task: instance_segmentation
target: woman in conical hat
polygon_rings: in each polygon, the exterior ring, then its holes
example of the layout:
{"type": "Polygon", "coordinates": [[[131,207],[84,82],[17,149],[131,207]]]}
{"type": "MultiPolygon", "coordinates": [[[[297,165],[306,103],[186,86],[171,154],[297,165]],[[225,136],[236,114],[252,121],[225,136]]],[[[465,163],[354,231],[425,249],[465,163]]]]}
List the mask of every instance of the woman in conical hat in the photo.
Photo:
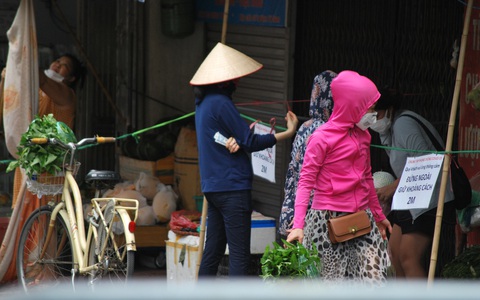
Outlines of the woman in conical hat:
{"type": "Polygon", "coordinates": [[[249,75],[261,69],[263,65],[244,54],[219,42],[205,59],[189,83],[194,86],[196,110],[195,117],[202,191],[208,202],[208,227],[205,247],[198,277],[215,276],[220,262],[225,252],[227,243],[229,247],[229,276],[247,276],[250,258],[250,244],[252,201],[251,193],[253,174],[249,153],[272,147],[278,141],[293,137],[299,121],[293,112],[286,113],[287,130],[279,133],[260,135],[253,132],[237,110],[232,100],[232,96],[239,78],[249,75]],[[216,142],[214,137],[217,132],[227,138],[225,146],[216,142]]]}

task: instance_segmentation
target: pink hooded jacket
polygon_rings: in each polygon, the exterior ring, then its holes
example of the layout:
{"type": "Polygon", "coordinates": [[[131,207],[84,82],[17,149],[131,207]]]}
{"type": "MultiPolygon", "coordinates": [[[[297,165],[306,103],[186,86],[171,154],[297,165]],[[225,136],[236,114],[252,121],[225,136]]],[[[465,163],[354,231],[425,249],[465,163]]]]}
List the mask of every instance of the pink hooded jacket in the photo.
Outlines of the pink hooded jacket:
{"type": "Polygon", "coordinates": [[[312,208],[318,210],[327,210],[343,212],[354,212],[364,209],[370,208],[377,223],[385,219],[376,194],[371,171],[370,154],[370,147],[371,137],[368,130],[363,131],[355,125],[375,102],[379,99],[380,95],[375,85],[371,80],[352,71],[343,71],[333,80],[331,87],[334,104],[333,112],[329,120],[312,134],[308,142],[298,185],[295,203],[295,212],[293,228],[304,228],[305,217],[309,202],[310,190],[315,189],[312,208]]]}

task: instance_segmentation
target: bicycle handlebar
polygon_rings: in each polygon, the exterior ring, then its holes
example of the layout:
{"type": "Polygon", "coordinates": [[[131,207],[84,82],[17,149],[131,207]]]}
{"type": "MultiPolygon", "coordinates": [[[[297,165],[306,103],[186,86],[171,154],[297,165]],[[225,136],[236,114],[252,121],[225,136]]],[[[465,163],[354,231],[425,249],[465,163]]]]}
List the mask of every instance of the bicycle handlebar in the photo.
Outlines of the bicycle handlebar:
{"type": "Polygon", "coordinates": [[[98,143],[99,144],[108,143],[112,143],[116,141],[116,137],[104,137],[96,136],[92,138],[85,138],[76,143],[70,143],[66,144],[60,140],[55,138],[33,138],[29,140],[33,144],[48,144],[46,143],[54,144],[58,145],[66,149],[73,149],[77,147],[75,146],[80,146],[82,145],[98,143]]]}
{"type": "Polygon", "coordinates": [[[34,144],[44,144],[48,143],[48,139],[46,138],[34,138],[30,139],[30,142],[34,144]]]}
{"type": "Polygon", "coordinates": [[[101,137],[97,136],[96,139],[97,139],[97,143],[112,143],[116,141],[116,138],[112,137],[101,137]]]}
{"type": "Polygon", "coordinates": [[[112,137],[104,137],[96,136],[92,138],[85,138],[76,143],[71,142],[67,143],[55,138],[33,138],[29,140],[30,144],[51,144],[64,149],[70,154],[69,162],[68,166],[74,166],[74,161],[77,148],[79,146],[90,144],[112,143],[116,141],[116,138],[112,137]]]}

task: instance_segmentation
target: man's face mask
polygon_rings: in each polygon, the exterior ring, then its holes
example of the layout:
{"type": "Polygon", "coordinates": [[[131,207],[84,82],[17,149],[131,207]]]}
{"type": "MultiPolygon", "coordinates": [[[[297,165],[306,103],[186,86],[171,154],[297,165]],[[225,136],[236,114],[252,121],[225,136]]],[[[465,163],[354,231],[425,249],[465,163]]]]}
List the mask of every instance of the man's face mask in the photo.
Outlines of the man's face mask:
{"type": "Polygon", "coordinates": [[[367,112],[357,124],[356,122],[356,126],[365,131],[367,129],[374,124],[375,124],[376,120],[377,112],[367,112]]]}
{"type": "Polygon", "coordinates": [[[381,134],[385,134],[390,129],[391,125],[391,119],[386,114],[382,119],[378,120],[377,121],[377,122],[370,126],[371,129],[381,134]]]}

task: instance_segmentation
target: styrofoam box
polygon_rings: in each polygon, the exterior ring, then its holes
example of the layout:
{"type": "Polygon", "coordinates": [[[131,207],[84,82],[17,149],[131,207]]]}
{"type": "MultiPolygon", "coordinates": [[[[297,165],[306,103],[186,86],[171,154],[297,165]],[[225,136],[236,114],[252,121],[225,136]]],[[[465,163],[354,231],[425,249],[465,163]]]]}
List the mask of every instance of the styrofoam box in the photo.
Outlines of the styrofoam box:
{"type": "Polygon", "coordinates": [[[257,212],[252,212],[251,231],[251,254],[263,254],[267,245],[269,245],[272,249],[272,244],[275,240],[275,230],[276,226],[275,219],[270,217],[265,216],[257,212]]]}
{"type": "MultiPolygon", "coordinates": [[[[199,237],[190,235],[184,236],[180,236],[169,230],[166,245],[166,254],[167,282],[176,283],[194,282],[197,278],[197,263],[199,262],[198,251],[199,237]]],[[[271,246],[275,239],[275,218],[267,217],[257,212],[253,212],[251,224],[251,254],[263,254],[267,245],[271,246]]],[[[225,254],[228,255],[228,246],[225,254]]]]}
{"type": "Polygon", "coordinates": [[[168,235],[169,240],[166,241],[166,258],[167,278],[167,282],[174,283],[195,282],[197,278],[197,264],[199,261],[199,257],[198,246],[199,238],[191,235],[183,236],[177,235],[169,230],[168,235]]]}
{"type": "MultiPolygon", "coordinates": [[[[251,245],[250,250],[251,254],[263,254],[267,245],[271,248],[274,246],[272,244],[275,240],[275,230],[276,226],[275,219],[270,217],[265,216],[258,212],[253,211],[251,219],[251,245]]],[[[228,244],[225,255],[229,254],[228,244]]]]}

